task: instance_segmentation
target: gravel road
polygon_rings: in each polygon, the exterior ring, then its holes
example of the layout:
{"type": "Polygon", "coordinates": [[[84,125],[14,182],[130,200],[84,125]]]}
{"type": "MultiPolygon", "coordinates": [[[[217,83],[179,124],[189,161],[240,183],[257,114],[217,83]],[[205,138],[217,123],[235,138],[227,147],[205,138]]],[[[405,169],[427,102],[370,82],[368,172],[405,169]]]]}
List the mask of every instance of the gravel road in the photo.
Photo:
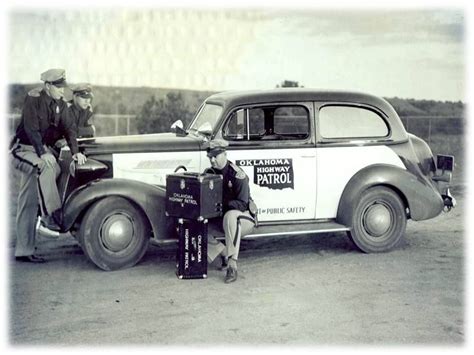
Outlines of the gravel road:
{"type": "Polygon", "coordinates": [[[432,220],[408,223],[405,241],[398,249],[388,253],[367,255],[357,251],[344,233],[264,239],[242,242],[238,282],[231,284],[223,284],[224,272],[216,270],[215,265],[209,266],[209,278],[205,280],[178,280],[175,275],[175,253],[172,246],[161,247],[151,246],[141,263],[130,269],[113,272],[101,271],[88,261],[73,238],[67,235],[54,239],[40,238],[39,252],[48,259],[47,263],[39,265],[10,261],[9,336],[8,340],[13,347],[20,345],[121,345],[126,344],[165,345],[218,345],[229,343],[236,345],[323,345],[371,344],[382,345],[440,345],[461,346],[465,341],[465,271],[464,210],[465,200],[461,195],[457,209],[432,220]]]}

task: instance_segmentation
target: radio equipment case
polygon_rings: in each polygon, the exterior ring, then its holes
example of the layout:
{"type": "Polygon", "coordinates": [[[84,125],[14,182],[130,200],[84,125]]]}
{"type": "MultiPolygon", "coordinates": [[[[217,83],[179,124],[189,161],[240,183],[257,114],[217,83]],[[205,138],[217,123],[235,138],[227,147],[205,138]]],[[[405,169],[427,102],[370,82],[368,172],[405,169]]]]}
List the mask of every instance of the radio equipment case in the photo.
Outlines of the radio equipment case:
{"type": "Polygon", "coordinates": [[[165,207],[167,216],[197,220],[205,220],[203,219],[218,217],[222,215],[222,202],[223,180],[222,175],[211,174],[187,173],[167,174],[166,181],[166,200],[165,207]]]}
{"type": "Polygon", "coordinates": [[[178,221],[178,238],[177,268],[176,273],[179,279],[198,279],[207,278],[207,242],[208,222],[207,218],[201,221],[184,219],[180,218],[178,221]]]}

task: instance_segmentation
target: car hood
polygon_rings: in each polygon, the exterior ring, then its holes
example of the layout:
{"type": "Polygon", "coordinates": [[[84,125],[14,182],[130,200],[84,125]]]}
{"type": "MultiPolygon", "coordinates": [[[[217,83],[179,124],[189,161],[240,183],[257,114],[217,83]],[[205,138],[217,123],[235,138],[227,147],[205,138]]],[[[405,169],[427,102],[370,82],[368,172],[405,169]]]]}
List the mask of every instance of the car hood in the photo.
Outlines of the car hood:
{"type": "Polygon", "coordinates": [[[178,136],[173,133],[159,133],[157,134],[134,135],[128,136],[100,137],[78,140],[80,149],[87,155],[118,153],[162,152],[185,151],[198,151],[204,141],[203,137],[189,136],[178,136]]]}

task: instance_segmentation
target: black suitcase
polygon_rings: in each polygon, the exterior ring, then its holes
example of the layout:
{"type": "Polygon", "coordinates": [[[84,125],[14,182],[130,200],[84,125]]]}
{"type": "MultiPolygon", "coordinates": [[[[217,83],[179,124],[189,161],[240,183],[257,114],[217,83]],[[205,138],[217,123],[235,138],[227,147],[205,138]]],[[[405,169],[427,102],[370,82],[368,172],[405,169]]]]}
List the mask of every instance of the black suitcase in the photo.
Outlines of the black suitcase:
{"type": "Polygon", "coordinates": [[[180,173],[167,175],[166,182],[166,201],[165,205],[166,211],[166,215],[174,217],[198,220],[205,220],[203,219],[218,217],[222,215],[222,201],[223,179],[222,175],[210,174],[188,173],[180,173]]]}
{"type": "Polygon", "coordinates": [[[207,219],[200,221],[184,219],[178,219],[178,237],[177,270],[176,272],[179,279],[196,279],[207,278],[207,243],[208,221],[207,219]]]}

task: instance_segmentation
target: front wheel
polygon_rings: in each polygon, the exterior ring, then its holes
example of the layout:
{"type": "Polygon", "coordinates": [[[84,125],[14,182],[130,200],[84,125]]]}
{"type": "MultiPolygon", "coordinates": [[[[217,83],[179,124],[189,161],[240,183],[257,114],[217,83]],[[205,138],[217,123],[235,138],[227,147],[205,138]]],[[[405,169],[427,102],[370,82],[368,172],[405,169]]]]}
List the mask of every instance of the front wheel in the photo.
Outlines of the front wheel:
{"type": "Polygon", "coordinates": [[[354,243],[360,250],[367,253],[388,251],[396,247],[402,241],[406,228],[407,221],[405,207],[399,196],[391,189],[384,187],[371,188],[364,192],[355,208],[352,219],[352,226],[350,236],[354,243]]]}
{"type": "Polygon", "coordinates": [[[107,197],[97,202],[88,210],[81,224],[79,239],[84,252],[89,259],[100,268],[107,271],[120,269],[130,267],[136,264],[143,256],[147,250],[149,239],[149,224],[142,212],[138,209],[129,201],[123,197],[114,196],[107,197]]]}

